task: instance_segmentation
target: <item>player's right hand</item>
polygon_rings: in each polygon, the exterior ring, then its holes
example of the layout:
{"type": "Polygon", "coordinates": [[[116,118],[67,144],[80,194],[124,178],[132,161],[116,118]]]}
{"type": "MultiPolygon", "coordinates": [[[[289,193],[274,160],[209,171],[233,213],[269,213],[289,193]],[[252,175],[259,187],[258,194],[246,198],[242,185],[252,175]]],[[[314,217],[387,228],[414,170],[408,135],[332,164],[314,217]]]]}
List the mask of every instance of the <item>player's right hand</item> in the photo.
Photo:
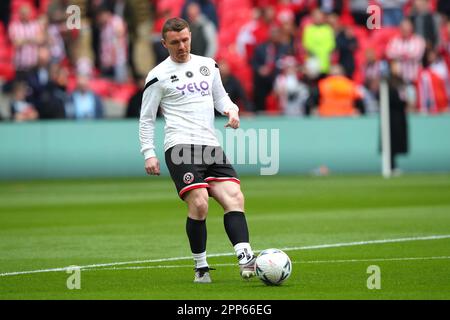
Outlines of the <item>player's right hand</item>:
{"type": "Polygon", "coordinates": [[[145,169],[148,175],[160,175],[160,164],[158,158],[154,157],[152,157],[145,160],[145,169]]]}

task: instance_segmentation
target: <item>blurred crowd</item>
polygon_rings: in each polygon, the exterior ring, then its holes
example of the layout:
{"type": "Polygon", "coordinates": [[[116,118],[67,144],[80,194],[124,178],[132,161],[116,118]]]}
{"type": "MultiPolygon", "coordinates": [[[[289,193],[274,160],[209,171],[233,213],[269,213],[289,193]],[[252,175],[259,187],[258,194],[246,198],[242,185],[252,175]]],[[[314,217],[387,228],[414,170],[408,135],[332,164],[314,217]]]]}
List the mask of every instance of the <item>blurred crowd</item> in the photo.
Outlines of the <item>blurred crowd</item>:
{"type": "Polygon", "coordinates": [[[167,18],[180,15],[190,23],[192,35],[192,53],[215,58],[221,71],[223,83],[232,100],[239,104],[243,114],[263,114],[297,116],[356,116],[379,112],[379,95],[380,81],[385,77],[398,93],[398,98],[405,107],[405,112],[436,114],[450,111],[450,0],[195,0],[74,0],[1,0],[0,11],[0,74],[3,95],[9,96],[9,118],[18,121],[41,119],[95,119],[108,117],[105,104],[113,98],[123,106],[122,117],[138,117],[146,73],[139,68],[143,60],[150,60],[152,67],[167,58],[167,52],[160,43],[162,25],[167,18]],[[148,23],[149,27],[143,35],[150,56],[135,55],[136,43],[141,36],[138,28],[141,23],[148,23]],[[72,3],[81,6],[82,28],[69,28],[68,19],[75,17],[67,9],[72,3]],[[89,33],[86,55],[86,44],[82,40],[89,33]],[[149,16],[144,20],[137,18],[143,14],[149,16]]]}

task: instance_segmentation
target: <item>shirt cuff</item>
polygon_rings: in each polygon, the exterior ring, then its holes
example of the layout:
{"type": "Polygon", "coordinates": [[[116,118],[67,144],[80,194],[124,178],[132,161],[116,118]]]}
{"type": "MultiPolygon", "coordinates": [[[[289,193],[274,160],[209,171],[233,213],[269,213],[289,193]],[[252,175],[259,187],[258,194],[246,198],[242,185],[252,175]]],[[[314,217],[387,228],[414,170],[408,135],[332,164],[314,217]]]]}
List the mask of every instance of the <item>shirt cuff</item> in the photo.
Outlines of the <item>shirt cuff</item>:
{"type": "Polygon", "coordinates": [[[227,112],[232,111],[230,110],[234,110],[238,112],[239,112],[239,107],[237,105],[233,104],[231,105],[227,106],[229,107],[224,108],[224,113],[227,112]]]}
{"type": "Polygon", "coordinates": [[[144,156],[145,160],[146,160],[152,157],[156,157],[156,153],[155,153],[154,149],[148,149],[150,150],[146,150],[144,153],[144,156]]]}

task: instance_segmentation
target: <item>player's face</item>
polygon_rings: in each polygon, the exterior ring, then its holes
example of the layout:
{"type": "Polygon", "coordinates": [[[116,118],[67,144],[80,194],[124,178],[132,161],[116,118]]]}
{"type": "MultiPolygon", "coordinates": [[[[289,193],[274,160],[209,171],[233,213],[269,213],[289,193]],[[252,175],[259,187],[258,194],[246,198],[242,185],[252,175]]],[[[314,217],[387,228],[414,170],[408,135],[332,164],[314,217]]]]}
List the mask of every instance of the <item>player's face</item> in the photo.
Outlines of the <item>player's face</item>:
{"type": "Polygon", "coordinates": [[[162,43],[169,52],[170,57],[176,62],[181,63],[187,62],[190,58],[191,40],[191,32],[186,28],[179,32],[175,31],[170,31],[166,32],[165,37],[162,41],[162,43]]]}

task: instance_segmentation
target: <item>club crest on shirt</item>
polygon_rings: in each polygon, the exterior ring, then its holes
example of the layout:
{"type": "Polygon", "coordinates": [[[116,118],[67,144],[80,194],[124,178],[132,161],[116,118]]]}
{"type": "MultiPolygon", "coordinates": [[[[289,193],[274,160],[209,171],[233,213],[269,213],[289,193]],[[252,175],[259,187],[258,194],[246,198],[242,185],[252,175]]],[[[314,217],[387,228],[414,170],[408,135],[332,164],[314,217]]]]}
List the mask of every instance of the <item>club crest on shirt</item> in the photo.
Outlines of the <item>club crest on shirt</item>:
{"type": "Polygon", "coordinates": [[[210,75],[210,71],[206,66],[202,66],[201,68],[200,66],[200,73],[204,76],[208,76],[210,75]]]}
{"type": "Polygon", "coordinates": [[[190,172],[186,172],[188,173],[185,173],[183,177],[183,181],[185,184],[189,184],[193,182],[194,180],[194,175],[190,172]]]}

